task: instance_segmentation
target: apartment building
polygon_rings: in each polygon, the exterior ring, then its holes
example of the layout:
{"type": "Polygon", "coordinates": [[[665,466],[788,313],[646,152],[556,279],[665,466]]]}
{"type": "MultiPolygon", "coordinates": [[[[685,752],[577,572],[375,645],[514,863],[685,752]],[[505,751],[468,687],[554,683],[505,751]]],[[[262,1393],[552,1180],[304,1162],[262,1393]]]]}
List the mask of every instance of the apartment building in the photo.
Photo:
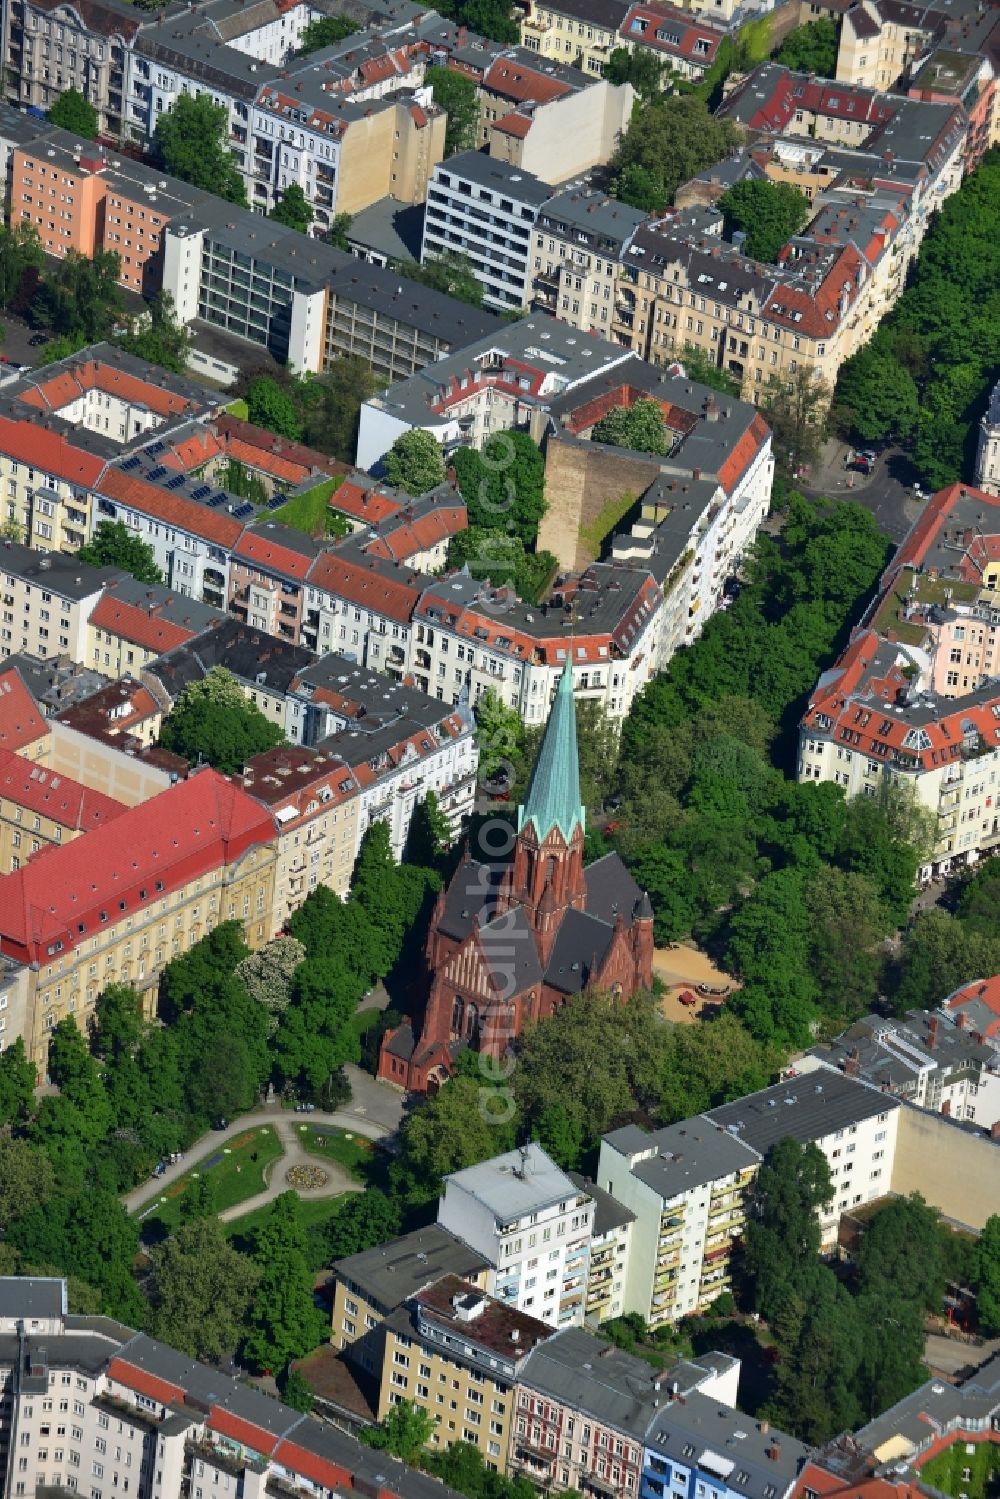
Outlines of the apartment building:
{"type": "Polygon", "coordinates": [[[476,151],[466,151],[437,166],[428,189],[421,256],[423,265],[447,252],[467,256],[484,290],[484,301],[502,310],[521,310],[528,302],[533,227],[542,204],[550,197],[550,187],[532,174],[476,151]]]}
{"type": "Polygon", "coordinates": [[[583,1324],[595,1206],[535,1142],[445,1177],[437,1223],[462,1239],[490,1264],[485,1289],[500,1301],[555,1327],[583,1324]]]}
{"type": "Polygon", "coordinates": [[[669,1493],[680,1499],[695,1499],[709,1492],[721,1499],[789,1499],[813,1449],[782,1432],[771,1428],[767,1420],[755,1421],[701,1387],[679,1398],[670,1392],[664,1409],[656,1415],[645,1436],[642,1488],[643,1499],[660,1499],[669,1493]]]}
{"type": "Polygon", "coordinates": [[[619,44],[619,30],[629,9],[627,0],[543,0],[528,0],[520,19],[520,42],[526,50],[566,63],[589,75],[601,77],[612,52],[619,44]]]}
{"type": "Polygon", "coordinates": [[[93,567],[63,553],[35,550],[7,539],[0,544],[0,656],[6,657],[24,651],[38,657],[65,656],[78,663],[90,661],[87,640],[89,619],[110,586],[125,580],[120,569],[93,567]]]}
{"type": "Polygon", "coordinates": [[[937,823],[934,847],[922,868],[922,879],[972,861],[997,846],[1000,824],[995,815],[1000,689],[997,684],[999,615],[994,594],[1000,575],[991,555],[998,512],[996,495],[957,483],[934,495],[898,549],[882,580],[881,593],[834,668],[813,693],[799,728],[799,779],[834,780],[848,795],[876,795],[881,784],[906,784],[937,823]]]}
{"type": "Polygon", "coordinates": [[[591,1241],[590,1265],[585,1313],[586,1321],[590,1325],[621,1316],[625,1310],[624,1289],[635,1214],[588,1178],[575,1173],[569,1173],[571,1181],[594,1200],[595,1210],[591,1241]]]}
{"type": "Polygon", "coordinates": [[[702,1310],[730,1286],[731,1253],[744,1223],[745,1191],[758,1170],[760,1156],[752,1146],[703,1120],[691,1120],[650,1133],[631,1125],[602,1138],[597,1177],[600,1187],[634,1214],[625,1274],[624,1310],[638,1313],[653,1326],[702,1310]]]}
{"type": "Polygon", "coordinates": [[[54,0],[14,0],[2,9],[4,95],[10,103],[37,116],[49,109],[61,93],[75,86],[97,109],[99,133],[120,136],[124,125],[125,84],[130,46],[141,25],[141,14],[123,0],[97,0],[80,11],[54,0]]]}
{"type": "Polygon", "coordinates": [[[163,287],[173,297],[179,319],[186,324],[198,319],[251,344],[257,344],[300,371],[320,372],[334,359],[349,353],[363,356],[385,378],[403,378],[469,341],[480,338],[496,327],[496,319],[442,294],[406,281],[382,266],[366,265],[332,247],[262,219],[260,215],[214,201],[168,225],[164,254],[163,287]]]}
{"type": "Polygon", "coordinates": [[[977,452],[975,476],[976,484],[983,490],[993,495],[1000,496],[1000,380],[991,391],[988,407],[981,418],[977,452]]]}
{"type": "Polygon", "coordinates": [[[439,1451],[461,1441],[476,1447],[490,1471],[505,1471],[512,1423],[516,1382],[530,1352],[553,1335],[548,1324],[502,1303],[457,1276],[448,1275],[419,1291],[403,1306],[389,1315],[382,1326],[382,1362],[377,1411],[381,1421],[397,1403],[408,1401],[429,1414],[435,1424],[427,1445],[439,1451]]]}
{"type": "Polygon", "coordinates": [[[659,1408],[675,1396],[684,1399],[703,1389],[725,1406],[735,1405],[740,1361],[713,1352],[697,1362],[665,1360],[660,1370],[577,1327],[560,1331],[532,1351],[518,1377],[516,1415],[509,1456],[510,1471],[525,1475],[546,1491],[576,1490],[602,1496],[656,1493],[643,1484],[646,1433],[659,1408]]]}
{"type": "Polygon", "coordinates": [[[171,219],[204,199],[206,194],[147,166],[50,126],[31,144],[14,149],[9,206],[10,224],[33,223],[45,252],[58,260],[75,251],[90,259],[100,249],[119,255],[118,282],[122,287],[149,297],[161,286],[165,226],[171,219]]]}
{"type": "MultiPolygon", "coordinates": [[[[0,751],[0,872],[5,874],[16,870],[43,847],[64,844],[111,821],[126,811],[124,804],[69,777],[54,773],[45,766],[5,748],[0,751]]],[[[4,1017],[0,1017],[0,1033],[5,1029],[4,1017]]]]}
{"type": "Polygon", "coordinates": [[[0,878],[0,954],[18,967],[8,1008],[7,1036],[22,1035],[29,1056],[44,1070],[50,1032],[68,1014],[85,1027],[98,995],[112,982],[131,984],[143,994],[148,1015],[154,1012],[158,978],[169,960],[192,945],[220,921],[241,920],[250,946],[259,947],[273,935],[275,823],[261,805],[224,777],[206,768],[88,833],[87,838],[42,850],[21,868],[0,878]]]}
{"type": "Polygon", "coordinates": [[[630,84],[616,85],[555,61],[541,61],[533,52],[519,47],[506,49],[491,61],[479,81],[480,115],[477,147],[488,146],[490,156],[535,175],[544,182],[559,183],[607,162],[630,118],[635,93],[630,84]]]}
{"type": "Polygon", "coordinates": [[[815,1144],[828,1160],[834,1193],[828,1208],[819,1210],[819,1221],[823,1248],[834,1244],[841,1213],[885,1195],[890,1187],[901,1103],[873,1087],[831,1069],[818,1069],[802,1076],[793,1076],[773,1086],[705,1113],[704,1120],[762,1157],[781,1139],[790,1135],[802,1144],[815,1144]]]}
{"type": "Polygon", "coordinates": [[[202,681],[215,668],[225,669],[234,677],[247,700],[283,732],[287,716],[288,696],[293,680],[316,659],[311,651],[248,625],[230,616],[225,617],[201,634],[158,656],[145,670],[144,678],[164,701],[174,704],[188,686],[202,681]]]}
{"type": "Polygon", "coordinates": [[[337,1350],[351,1349],[350,1357],[374,1374],[382,1368],[374,1359],[374,1346],[369,1337],[388,1317],[424,1289],[450,1276],[481,1290],[485,1285],[490,1266],[485,1258],[438,1224],[433,1224],[333,1263],[332,1270],[334,1283],[331,1342],[337,1350]]]}
{"type": "Polygon", "coordinates": [[[631,236],[647,218],[646,214],[590,188],[571,188],[548,198],[537,212],[530,247],[530,282],[532,306],[589,333],[608,337],[611,328],[621,256],[631,236]]]}
{"type": "Polygon", "coordinates": [[[726,35],[726,30],[658,0],[631,4],[619,31],[620,44],[630,51],[638,50],[649,54],[674,74],[698,83],[715,63],[720,45],[726,35]]]}
{"type": "Polygon", "coordinates": [[[176,594],[162,585],[140,583],[129,575],[117,579],[106,588],[87,619],[84,661],[96,670],[117,678],[126,674],[135,675],[157,656],[189,642],[227,619],[224,612],[186,596],[176,594]]]}
{"type": "Polygon", "coordinates": [[[334,1427],[285,1406],[273,1398],[117,1322],[69,1314],[65,1283],[57,1279],[11,1277],[0,1280],[0,1367],[6,1396],[0,1409],[0,1461],[10,1499],[50,1492],[88,1492],[95,1499],[127,1492],[139,1499],[178,1499],[199,1489],[221,1495],[244,1481],[256,1491],[354,1492],[398,1499],[458,1499],[454,1491],[383,1452],[375,1452],[334,1427]]]}
{"type": "Polygon", "coordinates": [[[254,757],[243,770],[242,787],[272,813],[277,829],[277,854],[274,878],[274,921],[278,930],[284,927],[290,915],[321,883],[346,900],[359,846],[360,785],[354,773],[338,755],[303,748],[280,748],[254,757]]]}
{"type": "MultiPolygon", "coordinates": [[[[59,751],[67,752],[70,739],[76,738],[78,755],[90,782],[100,778],[96,770],[104,757],[94,752],[93,740],[118,750],[136,763],[140,760],[170,768],[171,773],[184,774],[186,763],[165,750],[154,749],[166,711],[166,702],[156,699],[145,684],[127,674],[58,711],[55,721],[67,731],[53,746],[53,756],[60,761],[59,751]]],[[[129,805],[134,805],[152,792],[139,776],[130,777],[129,805]]]]}
{"type": "Polygon", "coordinates": [[[803,1073],[818,1064],[836,1067],[847,1076],[858,1077],[881,1090],[926,1109],[991,1130],[1000,1117],[1000,1050],[996,1041],[968,1024],[968,1014],[960,1007],[953,1010],[946,1004],[937,1012],[915,1010],[895,1019],[869,1014],[854,1023],[834,1041],[818,1047],[797,1062],[796,1070],[803,1073]]]}

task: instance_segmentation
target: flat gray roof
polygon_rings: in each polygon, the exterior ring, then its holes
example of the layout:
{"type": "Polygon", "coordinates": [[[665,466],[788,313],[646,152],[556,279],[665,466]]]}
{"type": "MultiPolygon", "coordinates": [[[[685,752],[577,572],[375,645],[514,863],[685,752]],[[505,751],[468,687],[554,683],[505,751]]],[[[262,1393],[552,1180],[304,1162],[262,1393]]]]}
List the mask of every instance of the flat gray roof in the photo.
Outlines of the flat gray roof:
{"type": "Polygon", "coordinates": [[[900,1102],[863,1082],[845,1077],[830,1068],[793,1077],[737,1101],[709,1111],[704,1117],[748,1144],[763,1155],[781,1139],[790,1136],[803,1143],[814,1142],[849,1126],[900,1107],[900,1102]]]}
{"type": "Polygon", "coordinates": [[[656,1417],[645,1436],[649,1448],[684,1465],[693,1466],[725,1484],[729,1492],[752,1499],[778,1499],[792,1483],[812,1450],[784,1432],[769,1429],[741,1412],[696,1389],[682,1400],[671,1400],[656,1417]]]}
{"type": "Polygon", "coordinates": [[[386,255],[391,261],[410,260],[419,261],[421,252],[424,205],[404,203],[390,195],[380,199],[360,211],[353,217],[347,236],[349,243],[363,249],[386,255]]]}
{"type": "Polygon", "coordinates": [[[335,1262],[333,1268],[342,1279],[348,1279],[382,1306],[396,1307],[427,1285],[450,1273],[466,1279],[484,1272],[490,1267],[484,1258],[445,1229],[434,1224],[335,1262]]]}
{"type": "Polygon", "coordinates": [[[66,1311],[66,1295],[65,1282],[59,1277],[20,1277],[6,1276],[0,1278],[0,1319],[22,1319],[29,1324],[34,1319],[60,1318],[66,1311]]]}
{"type": "Polygon", "coordinates": [[[445,1177],[445,1188],[453,1184],[487,1207],[501,1223],[517,1219],[539,1209],[564,1201],[571,1201],[580,1195],[580,1190],[537,1143],[532,1142],[521,1149],[510,1151],[445,1177]]]}
{"type": "Polygon", "coordinates": [[[590,189],[571,188],[549,197],[542,206],[537,222],[539,228],[563,225],[621,243],[641,224],[645,223],[648,217],[647,213],[608,197],[604,193],[590,189]]]}
{"type": "Polygon", "coordinates": [[[470,182],[494,192],[506,194],[513,200],[532,206],[539,206],[551,198],[551,186],[527,170],[474,150],[470,150],[447,158],[436,166],[433,182],[448,177],[470,182]]]}
{"type": "Polygon", "coordinates": [[[665,1200],[670,1200],[698,1187],[757,1165],[760,1157],[756,1149],[722,1129],[717,1128],[704,1117],[697,1116],[648,1134],[636,1126],[627,1126],[604,1137],[606,1143],[628,1159],[646,1151],[653,1152],[645,1159],[635,1161],[631,1167],[632,1175],[658,1193],[665,1200]]]}

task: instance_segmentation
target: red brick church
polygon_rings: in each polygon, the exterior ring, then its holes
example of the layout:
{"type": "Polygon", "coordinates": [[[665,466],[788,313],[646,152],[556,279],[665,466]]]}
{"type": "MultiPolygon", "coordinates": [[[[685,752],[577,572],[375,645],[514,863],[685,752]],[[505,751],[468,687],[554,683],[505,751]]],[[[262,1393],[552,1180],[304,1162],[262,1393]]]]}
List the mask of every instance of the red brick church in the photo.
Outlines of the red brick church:
{"type": "Polygon", "coordinates": [[[581,804],[572,670],[568,664],[562,675],[523,806],[519,808],[512,860],[480,862],[466,855],[448,887],[438,896],[425,949],[429,989],[422,1025],[407,1020],[383,1037],[378,1076],[414,1091],[433,1091],[452,1075],[456,1054],[467,1046],[500,1058],[531,1020],[546,1017],[586,988],[607,990],[624,1000],[652,981],[653,915],[647,895],[640,889],[616,853],[584,865],[585,810],[581,804]]]}

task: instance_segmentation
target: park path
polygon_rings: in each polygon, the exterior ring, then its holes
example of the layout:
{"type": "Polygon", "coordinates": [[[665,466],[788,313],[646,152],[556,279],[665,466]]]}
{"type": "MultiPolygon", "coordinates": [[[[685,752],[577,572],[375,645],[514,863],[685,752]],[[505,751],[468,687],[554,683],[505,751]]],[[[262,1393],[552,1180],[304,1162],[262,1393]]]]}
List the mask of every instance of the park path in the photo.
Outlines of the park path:
{"type": "Polygon", "coordinates": [[[186,1151],[182,1160],[168,1166],[161,1177],[147,1179],[122,1197],[127,1212],[134,1213],[163,1194],[164,1190],[188,1172],[195,1162],[256,1126],[274,1125],[286,1153],[272,1164],[266,1191],[218,1215],[223,1221],[238,1217],[270,1201],[286,1189],[283,1179],[290,1166],[297,1164],[322,1164],[331,1179],[322,1189],[297,1189],[303,1198],[335,1196],[346,1190],[356,1190],[360,1187],[337,1163],[308,1156],[299,1142],[296,1124],[330,1125],[378,1141],[393,1134],[402,1115],[402,1095],[350,1065],[346,1069],[352,1088],[352,1099],[343,1109],[331,1112],[316,1111],[305,1116],[282,1108],[278,1100],[230,1122],[225,1130],[210,1130],[186,1151]]]}

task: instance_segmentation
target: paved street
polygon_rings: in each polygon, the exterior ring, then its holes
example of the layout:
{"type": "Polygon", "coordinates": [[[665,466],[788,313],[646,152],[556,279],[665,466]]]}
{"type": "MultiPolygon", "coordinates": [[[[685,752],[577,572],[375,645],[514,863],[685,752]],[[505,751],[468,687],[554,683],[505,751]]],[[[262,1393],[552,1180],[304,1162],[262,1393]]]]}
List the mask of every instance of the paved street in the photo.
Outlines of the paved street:
{"type": "MultiPolygon", "coordinates": [[[[362,1135],[373,1140],[382,1140],[396,1131],[403,1114],[403,1095],[349,1063],[345,1070],[352,1089],[351,1101],[341,1110],[327,1113],[318,1111],[306,1116],[285,1109],[276,1101],[231,1122],[225,1130],[208,1132],[187,1151],[181,1161],[167,1166],[163,1175],[140,1184],[122,1198],[126,1209],[135,1212],[162,1194],[164,1190],[185,1174],[200,1158],[257,1125],[270,1124],[275,1127],[286,1149],[286,1155],[274,1163],[266,1192],[219,1215],[223,1220],[240,1216],[272,1199],[285,1189],[284,1178],[289,1167],[308,1159],[298,1143],[295,1126],[305,1122],[315,1125],[330,1125],[362,1135]]],[[[305,1197],[331,1196],[358,1187],[344,1172],[342,1181],[336,1178],[335,1163],[324,1163],[332,1179],[326,1187],[300,1193],[305,1197]]]]}
{"type": "Polygon", "coordinates": [[[926,1337],[924,1355],[925,1361],[932,1372],[951,1377],[980,1367],[1000,1351],[1000,1339],[967,1342],[963,1340],[932,1333],[926,1337]]]}
{"type": "Polygon", "coordinates": [[[813,468],[807,479],[799,482],[798,487],[806,494],[815,497],[852,499],[871,511],[878,525],[895,544],[902,540],[922,509],[924,503],[913,495],[912,486],[917,476],[906,456],[897,450],[889,450],[879,455],[872,475],[867,477],[858,473],[849,473],[844,465],[849,445],[832,438],[825,446],[821,459],[813,468]]]}

